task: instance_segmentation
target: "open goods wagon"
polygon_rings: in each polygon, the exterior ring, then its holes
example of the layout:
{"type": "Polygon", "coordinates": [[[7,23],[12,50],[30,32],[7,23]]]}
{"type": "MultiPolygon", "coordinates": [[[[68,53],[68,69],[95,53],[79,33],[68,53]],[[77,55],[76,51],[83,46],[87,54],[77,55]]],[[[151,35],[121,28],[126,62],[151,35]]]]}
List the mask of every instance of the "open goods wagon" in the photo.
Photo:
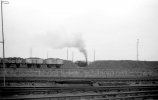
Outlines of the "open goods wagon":
{"type": "Polygon", "coordinates": [[[12,67],[17,68],[22,67],[22,68],[24,67],[29,68],[34,67],[34,68],[38,67],[39,68],[44,66],[48,67],[46,66],[51,67],[57,67],[59,68],[64,63],[62,59],[50,58],[46,59],[36,58],[29,58],[23,59],[25,58],[21,58],[13,57],[15,58],[8,57],[10,58],[6,58],[4,59],[0,58],[0,65],[1,69],[3,66],[3,62],[5,63],[5,67],[7,68],[11,68],[12,67]]]}

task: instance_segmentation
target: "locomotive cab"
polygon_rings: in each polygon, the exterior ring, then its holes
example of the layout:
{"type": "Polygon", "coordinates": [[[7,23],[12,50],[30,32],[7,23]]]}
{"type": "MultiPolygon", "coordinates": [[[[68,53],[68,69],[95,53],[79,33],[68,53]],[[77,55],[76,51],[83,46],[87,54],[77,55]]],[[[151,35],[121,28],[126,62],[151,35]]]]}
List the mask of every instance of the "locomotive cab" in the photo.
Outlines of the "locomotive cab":
{"type": "Polygon", "coordinates": [[[81,67],[86,67],[88,65],[86,61],[76,61],[75,64],[81,67]]]}

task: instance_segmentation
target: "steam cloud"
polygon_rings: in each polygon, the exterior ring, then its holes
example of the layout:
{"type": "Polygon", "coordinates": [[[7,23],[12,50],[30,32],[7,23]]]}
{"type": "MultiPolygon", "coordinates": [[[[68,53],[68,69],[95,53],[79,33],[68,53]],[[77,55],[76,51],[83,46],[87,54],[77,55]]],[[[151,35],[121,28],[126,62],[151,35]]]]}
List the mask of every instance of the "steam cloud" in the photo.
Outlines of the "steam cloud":
{"type": "Polygon", "coordinates": [[[70,47],[75,48],[76,48],[82,53],[83,53],[84,56],[87,61],[87,52],[85,48],[85,43],[83,39],[82,38],[81,34],[75,34],[73,35],[72,35],[68,37],[66,38],[68,39],[64,39],[64,40],[59,46],[59,48],[65,48],[67,47],[72,48],[70,47]]]}
{"type": "Polygon", "coordinates": [[[64,48],[65,47],[72,47],[76,48],[82,53],[83,53],[84,56],[87,61],[87,52],[85,48],[85,43],[80,34],[76,35],[73,35],[75,36],[71,39],[73,40],[69,40],[65,41],[63,45],[60,46],[64,48]]]}
{"type": "Polygon", "coordinates": [[[85,48],[85,43],[83,39],[81,34],[62,34],[62,32],[57,33],[59,32],[54,33],[48,32],[50,33],[40,35],[40,36],[38,35],[39,38],[35,37],[37,38],[33,40],[36,40],[36,43],[41,43],[37,45],[41,45],[44,44],[42,45],[47,46],[55,49],[70,48],[77,48],[84,56],[87,61],[87,52],[85,48]],[[41,42],[42,41],[44,42],[41,42]]]}

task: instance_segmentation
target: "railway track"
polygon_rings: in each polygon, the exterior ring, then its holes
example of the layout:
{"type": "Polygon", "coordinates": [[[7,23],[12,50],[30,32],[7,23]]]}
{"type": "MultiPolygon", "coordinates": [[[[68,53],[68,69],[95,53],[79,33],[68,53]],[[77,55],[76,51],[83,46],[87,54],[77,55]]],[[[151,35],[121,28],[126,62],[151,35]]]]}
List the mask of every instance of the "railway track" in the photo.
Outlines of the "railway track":
{"type": "Polygon", "coordinates": [[[144,85],[140,86],[136,85],[138,86],[107,86],[91,87],[93,86],[86,87],[82,87],[78,86],[74,87],[1,87],[0,95],[1,93],[0,99],[2,100],[6,100],[15,99],[13,100],[20,99],[25,99],[32,100],[36,99],[40,100],[47,99],[45,100],[58,99],[56,100],[64,99],[64,98],[69,100],[70,99],[74,100],[74,98],[78,98],[79,99],[83,98],[89,100],[89,99],[100,100],[122,99],[139,98],[157,98],[158,100],[158,85],[144,85]],[[5,95],[5,94],[9,94],[10,95],[5,95]]]}
{"type": "Polygon", "coordinates": [[[41,99],[45,98],[49,99],[52,98],[50,99],[57,98],[59,99],[63,98],[67,99],[70,98],[68,99],[72,98],[70,99],[75,98],[85,98],[90,99],[99,100],[103,99],[102,100],[106,99],[110,100],[108,99],[114,99],[129,98],[141,98],[139,97],[144,98],[154,97],[157,98],[158,96],[158,90],[153,90],[155,91],[138,91],[122,92],[106,92],[96,93],[92,92],[90,93],[86,92],[82,93],[84,92],[80,93],[64,93],[52,94],[54,95],[50,94],[46,94],[26,95],[14,96],[6,97],[2,97],[1,100],[6,100],[15,99],[13,100],[22,99],[41,99]]]}
{"type": "Polygon", "coordinates": [[[101,79],[95,78],[82,79],[78,78],[79,79],[73,78],[55,78],[57,79],[50,78],[52,79],[46,78],[45,79],[35,78],[30,80],[30,78],[18,78],[12,79],[6,78],[6,83],[10,85],[6,85],[6,87],[0,86],[0,100],[18,100],[16,99],[22,100],[20,99],[29,100],[79,100],[136,100],[158,100],[158,79],[156,78],[129,78],[131,79],[125,78],[119,79],[115,78],[105,79],[99,78],[101,79]]]}

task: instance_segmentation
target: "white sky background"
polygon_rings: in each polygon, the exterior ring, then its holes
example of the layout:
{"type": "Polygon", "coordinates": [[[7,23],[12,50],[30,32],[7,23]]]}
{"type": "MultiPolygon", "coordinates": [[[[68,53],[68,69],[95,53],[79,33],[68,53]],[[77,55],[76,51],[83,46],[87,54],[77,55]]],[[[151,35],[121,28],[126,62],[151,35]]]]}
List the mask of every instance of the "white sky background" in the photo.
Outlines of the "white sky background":
{"type": "MultiPolygon", "coordinates": [[[[4,24],[6,57],[30,57],[30,50],[32,47],[32,56],[37,57],[46,58],[48,53],[48,57],[59,58],[66,59],[66,48],[55,49],[57,45],[65,41],[69,41],[73,40],[73,37],[79,34],[83,39],[85,43],[85,47],[88,53],[88,58],[91,62],[93,59],[93,52],[95,48],[96,54],[96,60],[136,60],[136,41],[138,37],[140,39],[139,48],[139,60],[158,60],[158,0],[7,0],[11,3],[8,5],[3,4],[4,18],[4,24]]],[[[71,59],[72,51],[74,54],[74,60],[84,60],[84,56],[77,49],[73,48],[69,48],[69,59],[71,59]]],[[[0,53],[2,50],[2,44],[0,47],[0,53]]],[[[2,52],[0,55],[2,58],[2,52]]],[[[0,35],[0,40],[2,38],[0,35]]]]}

